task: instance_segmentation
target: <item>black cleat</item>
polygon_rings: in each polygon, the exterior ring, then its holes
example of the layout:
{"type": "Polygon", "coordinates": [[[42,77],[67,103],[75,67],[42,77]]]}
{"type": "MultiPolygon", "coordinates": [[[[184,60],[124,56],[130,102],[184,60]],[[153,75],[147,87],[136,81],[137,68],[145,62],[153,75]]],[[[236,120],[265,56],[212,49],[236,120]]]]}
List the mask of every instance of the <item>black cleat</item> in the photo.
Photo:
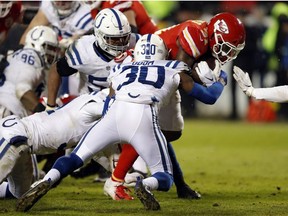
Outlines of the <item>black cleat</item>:
{"type": "Polygon", "coordinates": [[[186,184],[183,185],[179,186],[178,185],[177,190],[178,198],[187,199],[200,199],[201,197],[201,196],[198,192],[193,190],[186,184]]]}
{"type": "Polygon", "coordinates": [[[156,200],[154,196],[148,188],[147,186],[144,186],[141,178],[137,178],[137,181],[135,187],[135,193],[138,198],[142,203],[144,206],[146,210],[160,210],[160,205],[157,200],[156,200]]]}
{"type": "Polygon", "coordinates": [[[23,212],[25,212],[31,209],[37,201],[47,193],[50,189],[50,185],[49,181],[45,180],[46,181],[40,180],[42,181],[35,182],[28,191],[19,198],[16,205],[16,211],[23,212]]]}

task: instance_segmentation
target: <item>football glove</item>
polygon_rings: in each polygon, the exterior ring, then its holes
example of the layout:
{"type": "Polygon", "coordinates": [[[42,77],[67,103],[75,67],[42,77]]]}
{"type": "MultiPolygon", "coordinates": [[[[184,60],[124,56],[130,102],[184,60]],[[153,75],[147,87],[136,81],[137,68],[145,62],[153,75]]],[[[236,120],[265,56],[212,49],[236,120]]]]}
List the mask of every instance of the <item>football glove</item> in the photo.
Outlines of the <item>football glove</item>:
{"type": "Polygon", "coordinates": [[[210,69],[210,68],[206,61],[203,61],[199,62],[195,69],[199,77],[203,84],[207,87],[211,86],[214,82],[218,81],[220,74],[220,64],[218,60],[215,60],[215,66],[214,70],[210,69]]]}
{"type": "Polygon", "coordinates": [[[241,70],[239,67],[235,66],[233,68],[234,73],[233,75],[234,79],[238,82],[239,86],[244,93],[248,96],[251,97],[254,89],[248,73],[241,70]]]}

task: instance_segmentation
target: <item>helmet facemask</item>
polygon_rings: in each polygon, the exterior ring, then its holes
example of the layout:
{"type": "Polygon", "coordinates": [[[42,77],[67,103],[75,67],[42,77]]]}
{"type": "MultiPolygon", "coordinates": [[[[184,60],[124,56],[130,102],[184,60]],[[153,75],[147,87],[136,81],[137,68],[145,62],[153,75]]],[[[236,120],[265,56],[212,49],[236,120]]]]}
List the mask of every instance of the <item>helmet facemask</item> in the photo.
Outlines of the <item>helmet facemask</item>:
{"type": "Polygon", "coordinates": [[[45,65],[46,67],[50,67],[57,59],[59,54],[59,47],[54,44],[47,42],[43,44],[44,53],[45,53],[44,57],[45,65]]]}
{"type": "Polygon", "coordinates": [[[225,41],[222,36],[222,35],[215,32],[214,36],[215,44],[214,43],[212,52],[213,56],[219,60],[222,65],[223,65],[228,62],[234,60],[232,59],[236,59],[241,50],[245,47],[245,41],[243,44],[239,44],[237,47],[230,43],[225,41]]]}
{"type": "Polygon", "coordinates": [[[58,16],[62,19],[71,15],[77,8],[79,4],[75,1],[53,1],[52,3],[54,7],[57,12],[58,16]]]}
{"type": "Polygon", "coordinates": [[[127,50],[129,46],[130,34],[131,33],[124,34],[120,36],[108,35],[102,34],[100,31],[99,34],[100,34],[102,39],[102,43],[98,45],[104,50],[104,51],[115,57],[119,55],[123,52],[127,50]]]}
{"type": "Polygon", "coordinates": [[[57,35],[53,30],[52,28],[45,26],[37,26],[28,31],[28,32],[26,36],[25,43],[25,48],[29,48],[33,49],[39,53],[39,54],[42,58],[45,64],[45,67],[49,67],[58,57],[59,52],[57,35]]]}
{"type": "Polygon", "coordinates": [[[100,11],[96,17],[94,23],[94,32],[96,40],[97,45],[105,52],[110,56],[114,57],[118,56],[128,49],[131,32],[130,24],[124,14],[117,10],[113,9],[105,9],[100,11]]]}
{"type": "Polygon", "coordinates": [[[10,11],[12,7],[13,3],[14,2],[8,1],[0,1],[0,18],[3,18],[7,16],[7,15],[10,11]]]}

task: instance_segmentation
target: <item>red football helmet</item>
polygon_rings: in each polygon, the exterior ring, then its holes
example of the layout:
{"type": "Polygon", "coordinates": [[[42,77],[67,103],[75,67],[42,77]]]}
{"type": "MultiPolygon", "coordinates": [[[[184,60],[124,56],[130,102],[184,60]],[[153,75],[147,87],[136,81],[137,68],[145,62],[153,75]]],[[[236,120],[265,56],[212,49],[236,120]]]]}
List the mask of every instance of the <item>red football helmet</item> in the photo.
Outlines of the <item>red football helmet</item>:
{"type": "Polygon", "coordinates": [[[216,58],[223,64],[232,60],[236,58],[240,51],[244,48],[246,35],[244,25],[240,20],[230,13],[224,12],[226,13],[220,13],[214,16],[210,21],[208,25],[208,31],[209,45],[212,52],[212,55],[216,58]]]}

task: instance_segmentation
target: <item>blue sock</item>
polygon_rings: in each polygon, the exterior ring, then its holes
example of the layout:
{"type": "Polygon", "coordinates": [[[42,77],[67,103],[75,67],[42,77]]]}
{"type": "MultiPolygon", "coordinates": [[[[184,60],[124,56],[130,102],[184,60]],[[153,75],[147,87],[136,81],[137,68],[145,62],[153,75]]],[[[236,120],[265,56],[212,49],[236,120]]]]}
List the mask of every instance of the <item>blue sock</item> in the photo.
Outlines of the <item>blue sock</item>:
{"type": "Polygon", "coordinates": [[[164,172],[158,172],[152,175],[152,176],[156,178],[158,181],[159,185],[157,190],[162,191],[168,191],[171,187],[173,183],[173,176],[168,173],[164,172]]]}
{"type": "Polygon", "coordinates": [[[58,170],[60,172],[61,176],[61,178],[63,178],[67,176],[75,170],[83,166],[83,162],[81,158],[76,155],[75,153],[72,153],[68,156],[63,156],[57,159],[57,160],[53,166],[53,168],[58,170]]]}
{"type": "Polygon", "coordinates": [[[173,148],[172,144],[170,142],[166,143],[168,144],[168,151],[172,164],[173,168],[173,172],[174,182],[176,186],[185,184],[185,183],[182,170],[181,169],[180,165],[177,160],[176,155],[173,148]]]}

